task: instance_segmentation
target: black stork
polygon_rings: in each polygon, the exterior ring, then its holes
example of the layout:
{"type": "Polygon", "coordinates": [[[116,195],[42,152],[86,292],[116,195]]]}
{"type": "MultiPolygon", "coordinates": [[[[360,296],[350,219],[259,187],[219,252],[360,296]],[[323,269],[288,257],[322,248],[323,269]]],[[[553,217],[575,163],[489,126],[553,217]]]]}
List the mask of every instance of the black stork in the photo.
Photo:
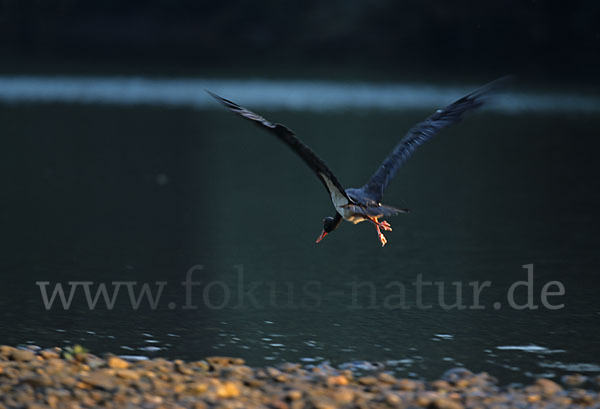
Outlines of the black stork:
{"type": "Polygon", "coordinates": [[[336,211],[335,215],[323,218],[323,229],[316,241],[318,243],[329,233],[336,229],[343,219],[355,224],[365,221],[373,222],[383,247],[388,241],[381,231],[392,231],[390,224],[381,218],[409,212],[408,210],[381,204],[383,193],[400,167],[418,147],[438,133],[442,129],[459,121],[464,113],[481,107],[489,96],[506,78],[501,78],[478,89],[459,99],[446,107],[435,112],[425,120],[412,127],[390,153],[366,184],[359,188],[344,189],[334,174],[318,156],[306,145],[300,141],[290,129],[280,123],[272,123],[263,117],[209,91],[208,93],[222,103],[225,107],[269,131],[286,144],[315,172],[329,193],[336,211]]]}

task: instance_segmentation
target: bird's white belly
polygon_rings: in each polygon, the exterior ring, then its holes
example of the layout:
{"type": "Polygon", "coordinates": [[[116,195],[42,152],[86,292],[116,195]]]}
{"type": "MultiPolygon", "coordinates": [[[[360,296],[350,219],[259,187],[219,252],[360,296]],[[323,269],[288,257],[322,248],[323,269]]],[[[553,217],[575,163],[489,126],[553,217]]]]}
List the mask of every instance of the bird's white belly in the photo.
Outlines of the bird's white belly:
{"type": "Polygon", "coordinates": [[[343,217],[343,219],[354,224],[356,224],[366,220],[363,215],[357,214],[352,211],[346,207],[340,207],[336,206],[336,209],[339,214],[343,217]]]}

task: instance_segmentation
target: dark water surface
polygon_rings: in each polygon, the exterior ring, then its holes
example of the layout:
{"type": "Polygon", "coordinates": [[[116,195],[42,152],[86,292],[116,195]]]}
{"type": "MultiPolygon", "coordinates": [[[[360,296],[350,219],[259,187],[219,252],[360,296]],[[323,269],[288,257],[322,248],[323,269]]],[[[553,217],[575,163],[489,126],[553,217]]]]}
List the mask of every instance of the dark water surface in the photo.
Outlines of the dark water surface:
{"type": "MultiPolygon", "coordinates": [[[[35,344],[43,347],[82,344],[94,352],[199,359],[209,355],[241,356],[254,366],[288,361],[339,365],[355,361],[381,362],[396,373],[432,379],[455,365],[493,373],[504,382],[523,381],[533,375],[558,376],[568,372],[600,374],[600,322],[598,241],[600,197],[598,188],[600,119],[595,113],[505,115],[494,111],[475,114],[422,147],[400,172],[386,194],[385,203],[410,208],[412,213],[389,219],[395,231],[388,233],[389,244],[381,249],[372,226],[344,224],[317,246],[315,242],[323,217],[334,213],[324,188],[298,158],[268,134],[223,111],[107,105],[4,105],[0,106],[2,186],[0,276],[0,344],[35,344]],[[156,282],[167,282],[155,311],[143,300],[138,310],[133,309],[125,286],[121,288],[112,311],[101,300],[93,311],[88,307],[82,287],[78,287],[68,311],[57,300],[51,310],[45,309],[38,282],[49,281],[49,292],[59,281],[68,290],[68,281],[91,282],[93,295],[100,283],[137,282],[136,294],[144,282],[156,293],[156,282]],[[473,305],[472,281],[491,281],[479,298],[484,309],[445,309],[439,304],[438,287],[425,287],[422,302],[434,306],[420,310],[413,282],[421,275],[423,281],[444,283],[444,301],[451,305],[457,298],[452,282],[462,282],[462,303],[473,305]],[[535,310],[514,310],[505,301],[511,283],[527,279],[526,264],[533,264],[535,310]],[[561,281],[566,294],[548,298],[551,304],[565,304],[563,309],[549,310],[541,305],[540,294],[547,281],[561,281]],[[186,309],[185,273],[195,265],[204,265],[193,272],[192,302],[199,309],[186,309]],[[398,281],[405,286],[405,309],[397,308],[399,289],[398,281]]],[[[361,186],[407,129],[432,110],[359,111],[323,113],[261,111],[267,116],[290,126],[323,157],[347,187],[361,186]]],[[[516,291],[516,301],[524,304],[526,292],[523,286],[516,291]]]]}

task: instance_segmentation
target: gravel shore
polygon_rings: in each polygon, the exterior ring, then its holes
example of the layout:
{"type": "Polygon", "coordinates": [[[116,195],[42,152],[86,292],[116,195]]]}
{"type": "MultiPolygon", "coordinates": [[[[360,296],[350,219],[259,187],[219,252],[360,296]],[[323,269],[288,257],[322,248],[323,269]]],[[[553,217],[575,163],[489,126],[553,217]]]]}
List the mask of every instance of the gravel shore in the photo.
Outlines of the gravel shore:
{"type": "Polygon", "coordinates": [[[397,378],[383,371],[367,376],[357,376],[350,370],[339,370],[328,367],[305,368],[297,364],[286,364],[276,367],[253,368],[245,365],[243,359],[224,357],[210,357],[200,361],[190,362],[162,359],[130,361],[111,355],[100,357],[93,355],[78,347],[70,349],[19,349],[9,346],[0,346],[0,409],[9,408],[174,408],[215,408],[232,409],[241,408],[307,409],[360,408],[407,408],[452,409],[475,408],[562,408],[571,407],[600,408],[600,395],[596,392],[598,379],[591,381],[581,376],[564,377],[562,385],[548,379],[538,379],[530,385],[521,387],[499,387],[495,378],[485,373],[475,374],[460,368],[446,372],[439,380],[428,382],[397,378]]]}

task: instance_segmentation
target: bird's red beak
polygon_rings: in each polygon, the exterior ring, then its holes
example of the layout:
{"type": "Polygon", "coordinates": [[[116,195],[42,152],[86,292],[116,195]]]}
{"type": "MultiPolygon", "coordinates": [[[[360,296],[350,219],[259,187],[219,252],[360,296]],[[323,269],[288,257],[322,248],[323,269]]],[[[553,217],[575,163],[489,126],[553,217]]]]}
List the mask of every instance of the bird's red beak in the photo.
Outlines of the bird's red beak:
{"type": "Polygon", "coordinates": [[[328,234],[324,229],[318,238],[317,237],[316,243],[318,243],[328,234]]]}

